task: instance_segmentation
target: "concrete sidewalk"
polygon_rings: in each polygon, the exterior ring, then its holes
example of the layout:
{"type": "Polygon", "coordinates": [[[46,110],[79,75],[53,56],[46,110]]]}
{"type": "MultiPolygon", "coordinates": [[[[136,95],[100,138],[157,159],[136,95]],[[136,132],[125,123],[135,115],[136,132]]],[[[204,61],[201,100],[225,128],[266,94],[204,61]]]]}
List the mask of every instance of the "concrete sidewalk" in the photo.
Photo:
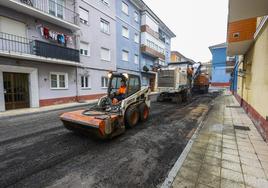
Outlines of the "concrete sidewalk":
{"type": "Polygon", "coordinates": [[[97,103],[98,100],[87,100],[89,101],[80,102],[82,103],[77,102],[61,104],[49,106],[42,107],[36,108],[29,108],[23,109],[9,110],[4,112],[0,112],[0,119],[3,118],[11,117],[16,116],[31,114],[45,112],[51,111],[64,109],[67,108],[78,107],[82,106],[81,107],[97,103]]]}
{"type": "MultiPolygon", "coordinates": [[[[67,108],[77,107],[81,107],[94,104],[98,102],[98,99],[93,99],[95,100],[89,100],[81,102],[77,102],[61,104],[49,106],[42,107],[36,108],[27,108],[23,109],[9,110],[4,112],[0,112],[0,119],[3,118],[11,117],[16,116],[32,114],[45,112],[59,110],[67,108]]],[[[152,92],[151,91],[150,96],[151,101],[156,101],[156,99],[158,92],[152,92]]]]}
{"type": "Polygon", "coordinates": [[[180,157],[171,171],[177,169],[173,178],[171,173],[168,175],[169,182],[165,182],[162,187],[186,188],[203,187],[241,188],[245,187],[250,188],[268,188],[268,145],[263,140],[252,122],[233,96],[228,94],[224,94],[216,99],[214,104],[207,117],[203,123],[199,132],[196,132],[192,140],[188,144],[185,151],[180,157]],[[251,130],[244,130],[248,128],[251,130]]]}

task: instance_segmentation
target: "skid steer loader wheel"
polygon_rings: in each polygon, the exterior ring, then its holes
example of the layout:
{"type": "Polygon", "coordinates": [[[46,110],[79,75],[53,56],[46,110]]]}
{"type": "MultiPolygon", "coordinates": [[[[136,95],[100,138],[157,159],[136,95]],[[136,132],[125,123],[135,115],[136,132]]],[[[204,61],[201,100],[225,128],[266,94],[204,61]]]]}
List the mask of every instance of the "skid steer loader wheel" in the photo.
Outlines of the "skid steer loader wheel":
{"type": "Polygon", "coordinates": [[[143,103],[139,106],[140,120],[142,122],[144,122],[148,119],[149,115],[149,110],[148,106],[144,103],[143,103]]]}
{"type": "Polygon", "coordinates": [[[139,120],[139,112],[137,108],[135,107],[129,107],[126,112],[126,124],[127,126],[132,128],[135,127],[136,123],[137,124],[139,120]]]}

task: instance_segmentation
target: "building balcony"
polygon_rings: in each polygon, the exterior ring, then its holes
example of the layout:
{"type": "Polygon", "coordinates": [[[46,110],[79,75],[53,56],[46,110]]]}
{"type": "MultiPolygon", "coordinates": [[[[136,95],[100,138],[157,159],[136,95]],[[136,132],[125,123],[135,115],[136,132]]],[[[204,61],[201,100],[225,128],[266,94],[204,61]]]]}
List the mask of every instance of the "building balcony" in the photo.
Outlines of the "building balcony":
{"type": "Polygon", "coordinates": [[[151,35],[157,39],[159,39],[159,33],[150,28],[148,25],[142,25],[141,28],[141,32],[145,32],[151,35]]]}
{"type": "Polygon", "coordinates": [[[263,16],[268,15],[268,0],[260,0],[256,1],[248,0],[229,0],[229,6],[228,25],[228,29],[227,34],[228,32],[227,40],[228,42],[227,55],[233,56],[234,55],[241,55],[245,54],[253,42],[255,38],[256,29],[257,25],[257,18],[263,16]]]}
{"type": "Polygon", "coordinates": [[[69,48],[37,40],[33,40],[18,36],[0,32],[0,56],[2,56],[11,58],[29,60],[34,61],[51,63],[68,65],[75,66],[80,66],[80,57],[79,50],[69,48]]]}
{"type": "Polygon", "coordinates": [[[228,21],[229,23],[247,19],[252,18],[254,18],[263,16],[268,15],[268,1],[266,0],[260,0],[256,1],[252,0],[229,0],[229,16],[228,21]]]}
{"type": "Polygon", "coordinates": [[[78,27],[79,21],[79,14],[61,4],[57,4],[55,0],[6,0],[4,1],[0,1],[0,5],[11,8],[12,9],[22,13],[27,14],[35,18],[38,18],[63,27],[75,31],[80,29],[79,25],[78,27]]]}
{"type": "Polygon", "coordinates": [[[152,48],[148,47],[150,46],[145,45],[141,45],[141,52],[148,55],[153,57],[156,58],[165,59],[165,55],[152,48]]]}
{"type": "Polygon", "coordinates": [[[257,18],[249,18],[251,19],[247,19],[228,23],[227,40],[227,46],[228,44],[227,50],[227,54],[228,56],[241,55],[245,54],[254,40],[254,35],[256,31],[257,23],[257,18]]]}

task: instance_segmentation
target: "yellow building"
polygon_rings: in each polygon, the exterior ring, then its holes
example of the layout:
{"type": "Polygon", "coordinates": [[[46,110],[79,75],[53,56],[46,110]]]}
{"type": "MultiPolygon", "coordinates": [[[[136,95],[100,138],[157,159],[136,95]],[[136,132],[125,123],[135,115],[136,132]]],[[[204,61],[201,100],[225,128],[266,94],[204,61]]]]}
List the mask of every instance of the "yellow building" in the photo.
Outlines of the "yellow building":
{"type": "Polygon", "coordinates": [[[228,42],[227,55],[231,56],[235,55],[239,55],[239,59],[236,65],[238,74],[237,89],[234,94],[250,117],[266,141],[268,140],[268,15],[268,1],[266,0],[253,1],[235,0],[230,0],[229,4],[228,33],[228,42]],[[239,6],[239,4],[243,4],[243,6],[239,6]]]}

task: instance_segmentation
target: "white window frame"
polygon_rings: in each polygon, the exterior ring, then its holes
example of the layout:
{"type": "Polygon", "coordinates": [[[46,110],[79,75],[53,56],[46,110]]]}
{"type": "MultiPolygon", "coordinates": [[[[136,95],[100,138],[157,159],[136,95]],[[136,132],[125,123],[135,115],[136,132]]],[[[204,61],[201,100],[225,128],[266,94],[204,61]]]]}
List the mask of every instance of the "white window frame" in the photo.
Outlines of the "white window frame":
{"type": "Polygon", "coordinates": [[[139,56],[140,55],[136,54],[134,56],[134,64],[139,64],[139,56]],[[137,63],[136,61],[137,59],[137,63]]]}
{"type": "Polygon", "coordinates": [[[85,42],[82,42],[81,40],[80,45],[80,52],[79,50],[80,55],[89,57],[90,55],[90,44],[85,42]],[[84,45],[88,45],[88,48],[87,49],[83,49],[81,47],[81,43],[86,44],[84,45]],[[83,50],[83,52],[86,50],[87,50],[88,54],[86,55],[83,53],[81,55],[81,50],[83,50]]]}
{"type": "Polygon", "coordinates": [[[139,35],[140,34],[136,33],[134,35],[134,42],[138,44],[139,44],[139,35]]]}
{"type": "Polygon", "coordinates": [[[134,11],[134,18],[135,22],[137,22],[138,24],[139,20],[139,15],[137,11],[134,11]]]}
{"type": "Polygon", "coordinates": [[[82,7],[79,7],[79,13],[81,9],[83,9],[81,10],[87,12],[87,20],[84,19],[80,17],[82,15],[80,14],[79,14],[79,18],[81,23],[87,25],[89,25],[89,11],[82,7]]]}
{"type": "Polygon", "coordinates": [[[163,66],[165,66],[165,60],[163,60],[159,59],[159,64],[163,66]]]}
{"type": "Polygon", "coordinates": [[[166,44],[169,45],[170,45],[170,39],[168,38],[164,39],[166,40],[166,44]]]}
{"type": "Polygon", "coordinates": [[[128,4],[123,1],[122,0],[122,4],[121,9],[124,14],[129,15],[129,8],[128,4]],[[126,9],[127,10],[124,9],[125,7],[126,9]]]}
{"type": "Polygon", "coordinates": [[[127,27],[123,26],[122,27],[122,36],[128,39],[129,39],[129,29],[127,27]],[[123,32],[126,31],[126,34],[123,32]]]}
{"type": "Polygon", "coordinates": [[[61,19],[65,19],[65,9],[66,1],[64,0],[63,1],[62,9],[63,7],[62,14],[62,18],[58,16],[58,8],[57,4],[59,4],[58,1],[59,0],[55,0],[54,3],[55,15],[50,13],[50,9],[49,2],[51,2],[50,0],[48,3],[48,10],[49,14],[59,18],[61,19]]]}
{"type": "Polygon", "coordinates": [[[125,50],[122,50],[122,61],[129,62],[129,51],[125,50]],[[124,53],[128,54],[127,55],[127,59],[124,59],[124,53]]]}
{"type": "Polygon", "coordinates": [[[50,72],[49,78],[50,84],[50,89],[53,90],[63,90],[68,89],[68,73],[58,72],[50,72]],[[51,75],[56,75],[57,77],[57,87],[52,87],[51,80],[52,82],[51,77],[51,75]],[[60,81],[59,77],[60,75],[64,75],[65,77],[65,87],[60,87],[60,81]]]}
{"type": "Polygon", "coordinates": [[[81,80],[81,85],[80,85],[82,89],[91,89],[91,79],[90,75],[81,75],[81,79],[80,77],[81,80]],[[86,77],[88,80],[88,86],[85,85],[86,81],[86,77]],[[84,83],[84,85],[82,85],[82,83],[84,83]],[[82,81],[83,79],[83,82],[82,81]]]}
{"type": "Polygon", "coordinates": [[[110,0],[101,0],[102,3],[107,6],[110,6],[110,0]]]}
{"type": "Polygon", "coordinates": [[[101,88],[106,89],[108,88],[108,84],[109,80],[108,77],[104,76],[102,76],[101,79],[101,88]],[[106,84],[102,85],[102,79],[106,80],[103,82],[106,84]]]}
{"type": "MultiPolygon", "coordinates": [[[[103,47],[101,47],[101,50],[105,50],[109,51],[109,59],[104,59],[102,56],[101,59],[103,61],[105,61],[110,62],[111,60],[111,50],[107,48],[103,47]]],[[[101,53],[100,51],[100,55],[101,57],[101,53]]]]}
{"type": "Polygon", "coordinates": [[[102,18],[101,17],[100,24],[101,32],[102,32],[106,34],[110,34],[110,22],[109,22],[106,20],[102,18]],[[107,32],[104,28],[104,25],[107,25],[108,30],[107,32]]]}

